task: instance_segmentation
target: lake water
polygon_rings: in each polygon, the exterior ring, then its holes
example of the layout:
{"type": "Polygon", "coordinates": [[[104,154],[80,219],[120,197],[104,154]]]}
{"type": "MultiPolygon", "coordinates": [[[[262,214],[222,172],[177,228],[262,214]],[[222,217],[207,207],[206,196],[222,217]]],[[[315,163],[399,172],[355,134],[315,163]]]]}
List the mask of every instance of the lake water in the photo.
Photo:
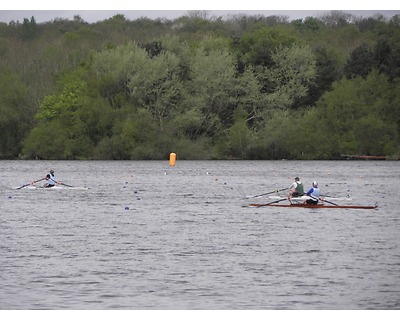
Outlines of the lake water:
{"type": "Polygon", "coordinates": [[[400,309],[400,213],[397,204],[400,187],[400,161],[179,161],[179,154],[175,167],[170,167],[168,161],[1,161],[0,208],[0,309],[164,309],[207,310],[225,309],[263,310],[280,309],[400,309]],[[323,194],[341,197],[350,196],[351,200],[337,200],[340,204],[379,205],[376,210],[280,208],[269,207],[251,208],[243,206],[252,202],[271,202],[269,197],[246,199],[248,195],[255,195],[290,186],[297,174],[308,189],[313,180],[318,180],[323,194]],[[78,188],[52,189],[12,189],[45,176],[50,167],[55,170],[57,180],[78,188]]]}

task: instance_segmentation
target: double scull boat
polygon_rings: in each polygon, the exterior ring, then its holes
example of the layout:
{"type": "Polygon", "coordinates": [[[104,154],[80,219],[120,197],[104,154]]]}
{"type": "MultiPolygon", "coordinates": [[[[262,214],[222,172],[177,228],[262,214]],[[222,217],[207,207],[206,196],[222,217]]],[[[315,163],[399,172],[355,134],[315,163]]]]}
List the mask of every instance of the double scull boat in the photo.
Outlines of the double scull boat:
{"type": "Polygon", "coordinates": [[[282,197],[275,201],[269,203],[261,204],[256,203],[252,203],[247,206],[252,207],[263,207],[268,206],[272,207],[303,208],[309,208],[316,209],[325,208],[348,209],[373,209],[377,208],[377,205],[372,206],[352,205],[340,205],[327,200],[323,198],[320,198],[320,202],[317,204],[308,204],[306,201],[310,199],[310,197],[305,195],[300,197],[286,198],[282,197]],[[282,201],[289,201],[289,204],[281,204],[282,201]]]}
{"type": "Polygon", "coordinates": [[[322,203],[314,204],[301,203],[297,203],[283,204],[277,203],[257,204],[253,203],[248,205],[250,207],[263,207],[267,206],[274,207],[281,207],[300,208],[304,208],[319,209],[323,208],[324,209],[332,208],[341,209],[373,209],[377,208],[377,205],[373,206],[369,206],[349,205],[327,205],[322,203]]]}

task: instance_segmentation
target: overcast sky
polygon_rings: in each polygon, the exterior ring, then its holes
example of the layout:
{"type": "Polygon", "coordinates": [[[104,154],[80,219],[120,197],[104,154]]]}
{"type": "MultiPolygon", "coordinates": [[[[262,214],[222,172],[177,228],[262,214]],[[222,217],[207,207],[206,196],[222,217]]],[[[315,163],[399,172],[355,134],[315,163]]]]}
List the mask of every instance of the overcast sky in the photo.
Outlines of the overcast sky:
{"type": "Polygon", "coordinates": [[[147,17],[151,19],[161,18],[174,19],[184,15],[193,10],[207,10],[210,16],[227,16],[240,13],[251,15],[260,14],[267,16],[274,15],[284,15],[292,19],[303,18],[309,16],[317,17],[332,10],[341,10],[358,16],[367,17],[376,14],[382,14],[387,17],[400,13],[400,5],[396,5],[396,1],[390,0],[336,0],[331,3],[319,0],[305,0],[301,1],[287,0],[274,1],[262,0],[240,0],[221,1],[215,0],[202,0],[197,3],[179,0],[150,0],[144,3],[138,4],[139,1],[117,0],[111,1],[99,0],[95,1],[73,0],[65,1],[65,4],[60,4],[56,1],[41,0],[39,1],[20,0],[5,4],[0,4],[0,22],[8,23],[13,20],[22,22],[24,18],[34,17],[37,23],[50,21],[57,18],[73,19],[74,15],[78,15],[85,21],[91,23],[107,19],[118,13],[124,14],[127,19],[132,20],[142,17],[147,17]]]}

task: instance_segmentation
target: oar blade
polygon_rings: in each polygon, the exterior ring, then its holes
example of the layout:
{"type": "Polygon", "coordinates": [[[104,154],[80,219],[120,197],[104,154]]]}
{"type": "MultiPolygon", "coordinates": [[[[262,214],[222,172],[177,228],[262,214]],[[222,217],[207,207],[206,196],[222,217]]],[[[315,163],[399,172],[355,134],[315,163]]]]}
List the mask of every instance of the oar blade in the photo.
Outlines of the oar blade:
{"type": "Polygon", "coordinates": [[[43,178],[36,180],[30,183],[25,184],[15,189],[18,190],[19,190],[26,187],[30,185],[32,185],[45,179],[46,178],[43,178]]]}
{"type": "Polygon", "coordinates": [[[321,201],[331,204],[335,206],[340,206],[337,204],[332,202],[325,199],[322,199],[320,198],[321,201]]]}
{"type": "Polygon", "coordinates": [[[74,188],[74,186],[70,185],[60,182],[60,184],[68,187],[74,188]]]}
{"type": "Polygon", "coordinates": [[[16,190],[19,190],[26,187],[30,185],[30,183],[26,184],[25,184],[21,186],[16,188],[16,190]]]}

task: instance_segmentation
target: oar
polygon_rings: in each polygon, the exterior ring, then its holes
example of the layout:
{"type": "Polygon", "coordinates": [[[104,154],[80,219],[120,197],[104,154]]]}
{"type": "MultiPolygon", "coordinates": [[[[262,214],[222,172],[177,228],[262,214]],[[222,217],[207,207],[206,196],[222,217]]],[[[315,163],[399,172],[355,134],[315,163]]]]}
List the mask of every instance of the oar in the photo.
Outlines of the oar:
{"type": "Polygon", "coordinates": [[[37,180],[27,184],[25,184],[15,189],[18,190],[28,186],[32,184],[34,184],[41,181],[45,179],[46,178],[42,178],[42,179],[37,180]]]}
{"type": "MultiPolygon", "coordinates": [[[[326,194],[322,195],[320,196],[322,197],[324,197],[335,198],[339,196],[324,195],[326,194]]],[[[350,196],[348,193],[346,197],[349,198],[350,196]]]]}
{"type": "Polygon", "coordinates": [[[55,180],[50,178],[50,180],[51,180],[57,184],[59,184],[69,187],[73,187],[73,186],[60,182],[55,181],[55,180]]]}
{"type": "Polygon", "coordinates": [[[69,187],[73,188],[75,186],[70,185],[60,182],[59,183],[59,184],[69,187]]]}
{"type": "Polygon", "coordinates": [[[325,199],[322,199],[320,198],[321,201],[326,202],[333,205],[338,206],[340,206],[338,204],[331,202],[325,199]]]}
{"type": "Polygon", "coordinates": [[[265,204],[249,204],[249,206],[254,206],[259,207],[264,206],[268,206],[272,204],[287,200],[288,199],[281,199],[265,204]]]}
{"type": "Polygon", "coordinates": [[[251,196],[246,196],[246,198],[254,198],[259,197],[270,194],[286,190],[290,189],[288,188],[281,188],[283,189],[276,190],[262,194],[251,196]]]}

